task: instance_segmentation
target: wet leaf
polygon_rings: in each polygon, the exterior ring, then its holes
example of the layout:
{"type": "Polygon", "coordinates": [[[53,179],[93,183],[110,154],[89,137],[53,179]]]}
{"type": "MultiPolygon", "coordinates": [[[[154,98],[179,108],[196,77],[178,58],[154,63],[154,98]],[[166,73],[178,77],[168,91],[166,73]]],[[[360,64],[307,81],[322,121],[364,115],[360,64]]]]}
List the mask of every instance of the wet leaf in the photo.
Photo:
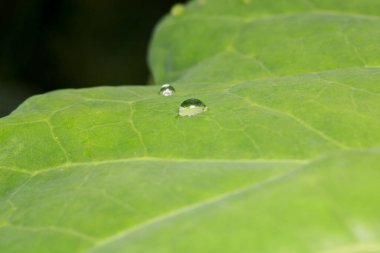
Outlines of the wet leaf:
{"type": "Polygon", "coordinates": [[[198,0],[181,7],[181,13],[167,17],[157,27],[150,50],[151,69],[158,84],[169,83],[175,87],[176,95],[167,97],[157,94],[160,86],[106,87],[77,90],[64,90],[30,98],[9,116],[0,120],[0,248],[5,252],[261,252],[380,252],[380,207],[378,203],[380,168],[380,77],[379,2],[372,0],[350,1],[198,0]],[[190,98],[198,98],[207,105],[208,111],[193,117],[178,117],[178,109],[182,102],[190,98]]]}

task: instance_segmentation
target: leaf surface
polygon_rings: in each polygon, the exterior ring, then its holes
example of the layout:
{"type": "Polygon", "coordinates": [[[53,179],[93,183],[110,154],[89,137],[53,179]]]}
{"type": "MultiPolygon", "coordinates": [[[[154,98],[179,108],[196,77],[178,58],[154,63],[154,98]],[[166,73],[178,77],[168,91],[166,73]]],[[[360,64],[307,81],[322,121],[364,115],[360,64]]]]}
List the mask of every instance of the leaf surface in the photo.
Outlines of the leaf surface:
{"type": "Polygon", "coordinates": [[[380,207],[378,203],[380,163],[380,56],[380,6],[378,1],[311,1],[199,0],[176,8],[156,29],[150,51],[150,63],[156,83],[172,82],[177,91],[176,96],[166,97],[158,95],[159,86],[102,87],[90,89],[58,91],[30,98],[9,116],[0,120],[0,246],[3,252],[329,252],[380,252],[380,207]],[[195,117],[177,117],[178,107],[187,98],[200,98],[210,109],[195,117]]]}

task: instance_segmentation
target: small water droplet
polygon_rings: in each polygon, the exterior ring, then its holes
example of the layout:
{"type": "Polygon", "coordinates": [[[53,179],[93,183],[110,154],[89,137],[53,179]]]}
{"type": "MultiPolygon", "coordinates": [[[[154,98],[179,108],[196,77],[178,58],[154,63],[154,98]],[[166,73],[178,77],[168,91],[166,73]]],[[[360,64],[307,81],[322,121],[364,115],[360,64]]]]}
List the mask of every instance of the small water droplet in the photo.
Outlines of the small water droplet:
{"type": "Polygon", "coordinates": [[[190,99],[188,99],[181,103],[180,107],[179,108],[179,115],[182,116],[187,116],[191,117],[204,112],[207,111],[207,107],[201,100],[192,98],[190,99]]]}
{"type": "Polygon", "coordinates": [[[176,17],[181,15],[185,12],[185,8],[184,4],[180,3],[176,3],[178,4],[173,5],[170,12],[172,16],[176,17]]]}
{"type": "Polygon", "coordinates": [[[169,84],[165,84],[163,85],[162,85],[160,90],[159,93],[160,94],[164,96],[171,96],[175,94],[175,90],[174,87],[169,84]]]}

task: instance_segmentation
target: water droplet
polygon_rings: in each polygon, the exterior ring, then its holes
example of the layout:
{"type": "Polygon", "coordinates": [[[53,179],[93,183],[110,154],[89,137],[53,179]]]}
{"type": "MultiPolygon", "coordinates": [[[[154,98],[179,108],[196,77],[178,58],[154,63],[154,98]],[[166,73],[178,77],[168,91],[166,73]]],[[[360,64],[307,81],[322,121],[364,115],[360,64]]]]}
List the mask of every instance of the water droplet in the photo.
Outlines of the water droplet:
{"type": "Polygon", "coordinates": [[[181,103],[180,107],[179,108],[179,115],[182,116],[194,116],[196,115],[204,112],[207,111],[207,107],[201,100],[192,98],[190,99],[188,99],[181,103]]]}
{"type": "Polygon", "coordinates": [[[166,84],[162,85],[162,86],[159,92],[159,93],[164,96],[171,96],[175,94],[175,90],[174,87],[169,84],[166,84]]]}
{"type": "Polygon", "coordinates": [[[185,8],[184,4],[178,3],[174,5],[173,5],[170,12],[172,16],[176,17],[181,15],[185,12],[185,8]]]}

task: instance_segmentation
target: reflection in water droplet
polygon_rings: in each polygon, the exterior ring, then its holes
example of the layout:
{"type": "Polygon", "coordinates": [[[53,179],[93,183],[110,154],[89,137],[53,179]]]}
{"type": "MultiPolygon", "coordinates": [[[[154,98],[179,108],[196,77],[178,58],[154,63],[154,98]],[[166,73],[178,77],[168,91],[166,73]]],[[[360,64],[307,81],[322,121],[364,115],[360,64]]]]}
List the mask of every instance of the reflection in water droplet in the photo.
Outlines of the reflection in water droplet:
{"type": "Polygon", "coordinates": [[[159,93],[164,96],[171,96],[175,94],[175,90],[174,87],[169,84],[166,84],[162,85],[162,86],[159,93]]]}
{"type": "Polygon", "coordinates": [[[179,115],[182,116],[193,116],[204,112],[207,111],[207,107],[201,100],[192,98],[190,99],[188,99],[183,102],[182,103],[179,108],[179,115]]]}

